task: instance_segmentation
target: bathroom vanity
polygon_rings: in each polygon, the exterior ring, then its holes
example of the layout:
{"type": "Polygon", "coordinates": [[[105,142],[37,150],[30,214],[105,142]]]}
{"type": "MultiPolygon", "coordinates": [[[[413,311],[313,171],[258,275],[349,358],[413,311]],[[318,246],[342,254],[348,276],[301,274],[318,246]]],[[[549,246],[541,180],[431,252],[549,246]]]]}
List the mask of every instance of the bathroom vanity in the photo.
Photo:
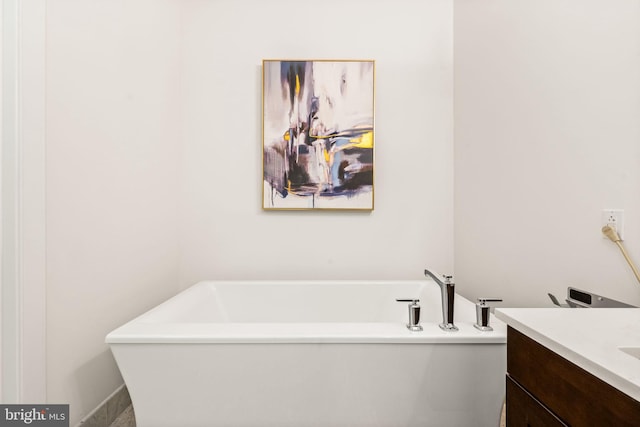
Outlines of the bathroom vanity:
{"type": "Polygon", "coordinates": [[[508,323],[506,388],[507,398],[507,427],[529,426],[533,427],[574,426],[640,426],[640,309],[553,309],[497,309],[496,316],[508,323]]]}

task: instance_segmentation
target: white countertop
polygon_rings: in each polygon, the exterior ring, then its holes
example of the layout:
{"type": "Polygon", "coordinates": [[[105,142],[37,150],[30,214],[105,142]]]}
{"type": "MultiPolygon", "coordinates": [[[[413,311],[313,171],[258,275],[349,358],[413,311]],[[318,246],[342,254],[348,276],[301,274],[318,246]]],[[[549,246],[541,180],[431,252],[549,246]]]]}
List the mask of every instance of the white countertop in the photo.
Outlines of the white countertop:
{"type": "Polygon", "coordinates": [[[640,348],[640,308],[592,308],[580,309],[558,308],[503,308],[495,310],[496,316],[512,327],[640,402],[640,360],[620,350],[620,348],[640,348]]]}

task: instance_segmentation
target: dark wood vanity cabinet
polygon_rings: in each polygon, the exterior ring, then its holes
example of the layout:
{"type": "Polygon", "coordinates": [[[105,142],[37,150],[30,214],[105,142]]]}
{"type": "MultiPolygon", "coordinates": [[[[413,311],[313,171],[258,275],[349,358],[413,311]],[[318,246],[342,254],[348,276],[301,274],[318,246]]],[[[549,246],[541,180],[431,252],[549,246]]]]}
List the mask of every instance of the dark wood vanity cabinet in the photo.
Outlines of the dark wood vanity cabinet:
{"type": "Polygon", "coordinates": [[[506,417],[508,427],[550,427],[561,426],[584,427],[607,427],[640,426],[640,402],[639,402],[509,326],[507,336],[506,417]]]}

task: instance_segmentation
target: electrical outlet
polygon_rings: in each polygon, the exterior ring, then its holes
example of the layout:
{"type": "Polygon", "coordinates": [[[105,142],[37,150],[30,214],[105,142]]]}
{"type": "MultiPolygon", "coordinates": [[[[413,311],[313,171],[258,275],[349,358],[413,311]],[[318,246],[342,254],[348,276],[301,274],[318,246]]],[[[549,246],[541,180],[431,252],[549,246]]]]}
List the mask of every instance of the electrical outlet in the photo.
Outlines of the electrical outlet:
{"type": "MultiPolygon", "coordinates": [[[[623,234],[624,228],[624,210],[620,209],[603,209],[602,214],[602,227],[608,225],[614,228],[621,240],[624,240],[623,234]]],[[[603,238],[608,238],[604,235],[603,233],[603,238]]]]}

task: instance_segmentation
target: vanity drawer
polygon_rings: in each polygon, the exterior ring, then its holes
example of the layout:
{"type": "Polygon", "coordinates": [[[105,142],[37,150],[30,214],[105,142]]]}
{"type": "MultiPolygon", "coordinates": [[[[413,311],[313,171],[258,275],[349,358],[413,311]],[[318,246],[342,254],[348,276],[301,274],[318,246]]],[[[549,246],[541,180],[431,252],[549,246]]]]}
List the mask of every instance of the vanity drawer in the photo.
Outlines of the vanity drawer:
{"type": "Polygon", "coordinates": [[[512,427],[568,427],[551,412],[519,385],[507,375],[506,384],[506,399],[507,409],[506,414],[507,426],[512,427]]]}
{"type": "Polygon", "coordinates": [[[539,402],[546,407],[565,423],[574,427],[613,426],[640,426],[640,402],[625,394],[509,326],[507,340],[507,370],[510,377],[539,402]]]}

